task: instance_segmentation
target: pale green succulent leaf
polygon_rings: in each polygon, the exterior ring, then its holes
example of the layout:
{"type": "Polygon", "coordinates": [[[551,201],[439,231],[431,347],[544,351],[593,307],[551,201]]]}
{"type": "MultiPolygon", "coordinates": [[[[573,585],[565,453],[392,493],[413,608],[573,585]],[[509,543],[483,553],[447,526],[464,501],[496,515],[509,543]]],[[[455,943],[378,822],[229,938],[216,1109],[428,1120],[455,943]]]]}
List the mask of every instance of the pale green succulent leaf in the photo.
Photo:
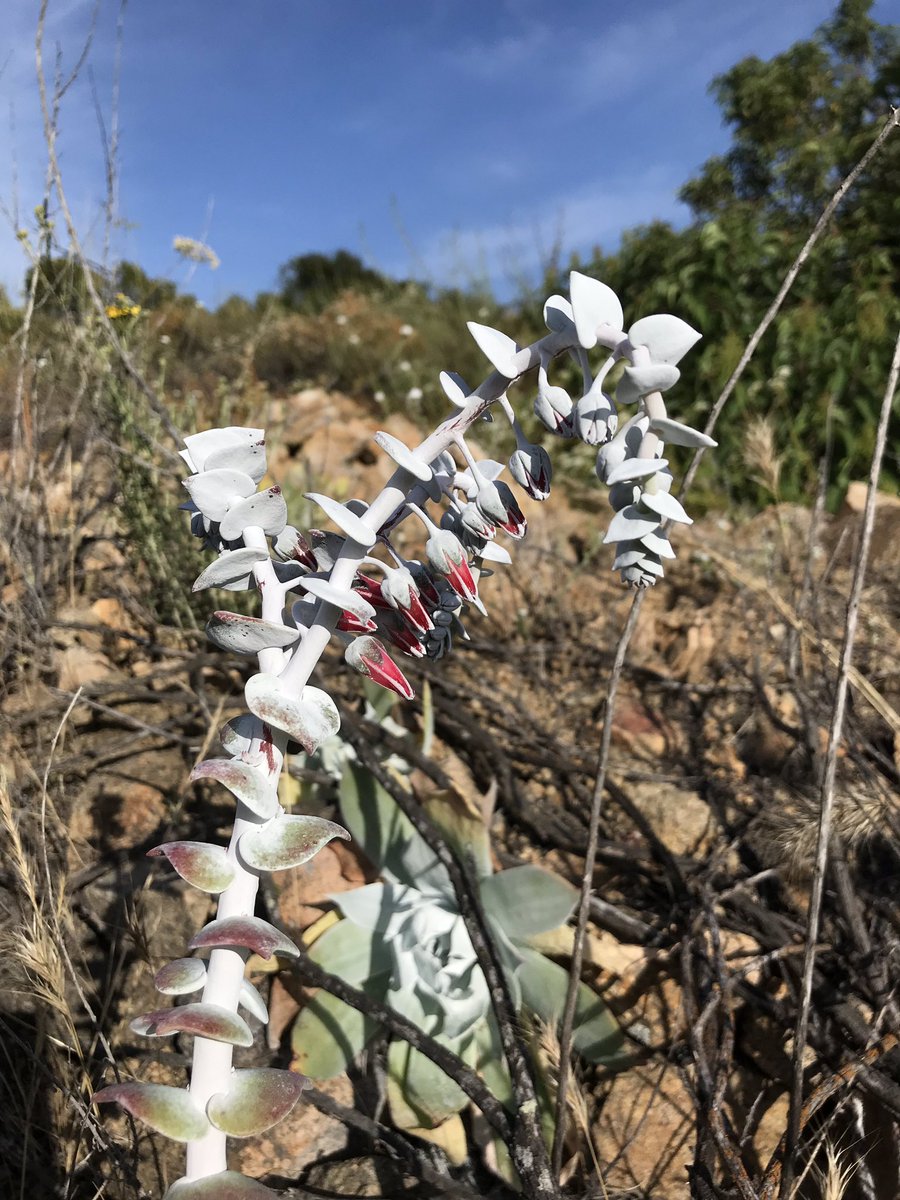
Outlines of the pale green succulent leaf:
{"type": "Polygon", "coordinates": [[[328,929],[314,942],[309,952],[310,959],[329,972],[338,976],[353,986],[361,986],[367,981],[378,981],[391,971],[392,959],[390,948],[384,940],[372,930],[363,928],[349,920],[342,920],[328,929]]]}
{"type": "MultiPolygon", "coordinates": [[[[323,990],[314,997],[299,1014],[292,1028],[291,1039],[293,1054],[292,1068],[312,1078],[322,1080],[332,1078],[344,1071],[376,1033],[379,1023],[323,990]]],[[[365,990],[372,994],[372,980],[365,990]]]]}
{"type": "Polygon", "coordinates": [[[535,865],[527,864],[505,870],[482,881],[480,891],[485,910],[510,938],[524,938],[556,928],[567,921],[575,907],[577,892],[567,881],[535,865]]]}
{"type": "Polygon", "coordinates": [[[296,1072],[267,1068],[236,1070],[230,1076],[227,1092],[214,1094],[207,1103],[207,1116],[214,1126],[231,1137],[243,1138],[255,1136],[278,1123],[294,1108],[307,1081],[296,1072]]]}
{"type": "Polygon", "coordinates": [[[465,1093],[438,1067],[429,1059],[403,1041],[394,1041],[388,1050],[388,1095],[393,1122],[401,1128],[433,1128],[463,1108],[468,1102],[465,1093]]]}
{"type": "MultiPolygon", "coordinates": [[[[586,1060],[610,1066],[624,1060],[624,1038],[618,1023],[603,1000],[585,984],[580,984],[577,997],[573,1045],[586,1060]]],[[[545,1021],[557,1023],[564,1007],[568,976],[565,970],[535,950],[519,946],[523,961],[518,973],[524,1004],[545,1021]]]]}
{"type": "Polygon", "coordinates": [[[479,1074],[494,1096],[511,1111],[515,1109],[515,1104],[511,1081],[503,1052],[498,1028],[491,1014],[475,1026],[473,1038],[464,1058],[479,1074]]]}
{"type": "Polygon", "coordinates": [[[382,873],[401,884],[453,894],[445,869],[383,787],[358,763],[345,764],[339,791],[342,817],[354,840],[361,845],[367,856],[382,873]]]}
{"type": "Polygon", "coordinates": [[[171,1185],[165,1194],[164,1200],[273,1200],[279,1195],[258,1182],[233,1171],[226,1171],[197,1179],[182,1178],[171,1185]]]}
{"type": "Polygon", "coordinates": [[[425,807],[429,816],[438,827],[453,850],[464,860],[471,862],[477,876],[482,879],[491,875],[493,870],[491,856],[489,832],[484,820],[462,810],[452,799],[448,801],[440,792],[434,799],[426,802],[425,807]]]}

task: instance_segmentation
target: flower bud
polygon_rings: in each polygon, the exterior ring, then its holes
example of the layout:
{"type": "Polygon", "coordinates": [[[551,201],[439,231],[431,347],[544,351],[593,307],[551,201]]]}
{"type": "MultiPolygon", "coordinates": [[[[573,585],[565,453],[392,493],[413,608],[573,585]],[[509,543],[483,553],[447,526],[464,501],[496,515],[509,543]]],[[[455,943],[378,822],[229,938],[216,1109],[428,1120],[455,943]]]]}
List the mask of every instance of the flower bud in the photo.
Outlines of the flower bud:
{"type": "Polygon", "coordinates": [[[538,445],[522,441],[509,460],[509,469],[513,478],[533,500],[542,501],[548,497],[552,475],[552,463],[545,449],[538,445]]]}
{"type": "Polygon", "coordinates": [[[420,597],[411,573],[405,567],[394,570],[387,569],[380,585],[380,596],[392,608],[398,611],[416,633],[426,633],[431,627],[431,621],[420,597]]]}
{"type": "Polygon", "coordinates": [[[426,556],[432,569],[446,578],[457,593],[471,601],[477,600],[477,587],[469,566],[463,546],[457,537],[448,530],[437,528],[426,543],[425,550],[426,556]]]}
{"type": "Polygon", "coordinates": [[[376,638],[362,635],[349,644],[345,652],[345,661],[356,670],[386,688],[409,700],[414,697],[414,690],[396,664],[388,654],[384,646],[376,638]]]}

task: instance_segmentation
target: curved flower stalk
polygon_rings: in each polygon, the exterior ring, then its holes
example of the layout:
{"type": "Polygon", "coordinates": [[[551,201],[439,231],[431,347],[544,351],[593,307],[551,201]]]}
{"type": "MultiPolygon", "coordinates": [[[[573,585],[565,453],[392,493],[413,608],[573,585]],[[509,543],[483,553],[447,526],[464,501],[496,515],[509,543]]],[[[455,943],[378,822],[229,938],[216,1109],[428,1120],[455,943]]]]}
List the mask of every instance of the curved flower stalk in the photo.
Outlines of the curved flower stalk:
{"type": "MultiPolygon", "coordinates": [[[[344,918],[324,931],[312,945],[311,959],[387,1004],[480,1072],[501,1103],[511,1104],[512,1095],[486,985],[446,871],[385,790],[354,760],[345,761],[340,790],[342,819],[379,871],[382,880],[333,897],[344,918]]],[[[527,865],[493,873],[486,822],[455,809],[443,797],[426,808],[452,847],[474,861],[482,903],[501,953],[516,1009],[555,1022],[564,1004],[567,974],[531,943],[534,938],[560,933],[575,907],[576,892],[568,883],[540,867],[527,865]]],[[[315,1078],[329,1078],[343,1070],[375,1034],[378,1026],[329,993],[320,993],[301,1011],[292,1033],[296,1066],[315,1078]]],[[[468,1103],[466,1095],[432,1061],[402,1041],[392,1041],[388,1051],[388,1095],[395,1124],[409,1128],[433,1128],[455,1115],[468,1103]]],[[[617,1023],[598,996],[582,984],[574,1045],[588,1059],[611,1064],[623,1053],[623,1038],[617,1023]]]]}
{"type": "MultiPolygon", "coordinates": [[[[238,808],[228,849],[193,842],[168,844],[157,850],[187,882],[219,897],[217,918],[188,945],[197,954],[162,976],[162,993],[191,996],[202,990],[201,999],[139,1017],[134,1028],[148,1037],[184,1032],[195,1036],[189,1093],[122,1084],[98,1092],[98,1101],[113,1100],[187,1145],[186,1176],[170,1188],[170,1200],[257,1195],[259,1187],[226,1170],[226,1136],[245,1136],[278,1120],[299,1095],[298,1079],[231,1071],[233,1047],[252,1040],[240,1008],[264,1020],[265,1008],[243,979],[247,954],[292,954],[290,943],[253,913],[260,872],[304,863],[332,838],[349,836],[340,827],[314,817],[284,815],[277,800],[277,783],[289,744],[312,753],[340,728],[339,714],[329,695],[309,681],[332,635],[345,640],[348,664],[369,679],[408,698],[414,691],[394,656],[441,658],[464,631],[466,607],[484,608],[478,585],[487,565],[511,561],[496,534],[523,537],[527,522],[510,487],[501,478],[502,464],[475,461],[465,434],[496,405],[510,424],[516,445],[508,466],[512,477],[536,501],[548,497],[552,471],[545,450],[526,441],[506,393],[519,376],[538,368],[538,412],[553,431],[599,445],[598,468],[616,512],[606,538],[617,543],[615,566],[631,586],[646,587],[662,574],[661,560],[670,555],[665,523],[688,519],[669,494],[664,444],[706,445],[710,440],[669,418],[662,393],[678,379],[676,364],[700,335],[673,315],[645,316],[625,330],[620,302],[607,286],[573,271],[570,300],[551,296],[545,311],[549,333],[524,349],[501,332],[470,323],[472,335],[495,369],[473,391],[452,372],[441,377],[455,413],[413,449],[383,431],[374,436],[391,469],[387,483],[373,502],[341,504],[323,493],[308,494],[332,528],[302,534],[289,524],[280,487],[261,487],[267,468],[263,430],[250,428],[211,429],[189,436],[184,451],[191,530],[216,557],[194,583],[194,589],[258,590],[262,614],[253,618],[225,610],[213,613],[206,630],[212,642],[224,649],[256,659],[258,668],[244,687],[248,712],[226,724],[220,736],[225,756],[200,764],[193,778],[218,782],[233,793],[238,808]],[[582,369],[584,394],[576,401],[549,381],[548,366],[562,353],[574,357],[582,369]],[[398,523],[419,520],[426,535],[420,559],[405,559],[390,540],[398,523]],[[616,362],[629,363],[613,397],[604,388],[608,373],[616,362]],[[632,404],[637,412],[619,429],[617,407],[632,404]],[[605,354],[593,375],[588,352],[599,345],[605,354]]],[[[462,937],[453,925],[442,933],[461,954],[462,937]]],[[[455,966],[444,980],[451,989],[461,985],[455,966]]]]}

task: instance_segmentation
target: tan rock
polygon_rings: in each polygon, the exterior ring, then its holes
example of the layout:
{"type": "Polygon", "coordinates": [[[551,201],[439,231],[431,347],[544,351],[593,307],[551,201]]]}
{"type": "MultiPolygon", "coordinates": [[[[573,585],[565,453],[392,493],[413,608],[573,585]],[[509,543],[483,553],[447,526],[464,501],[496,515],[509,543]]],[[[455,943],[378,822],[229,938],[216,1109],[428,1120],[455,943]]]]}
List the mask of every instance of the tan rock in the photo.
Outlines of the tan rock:
{"type": "Polygon", "coordinates": [[[116,670],[108,658],[98,650],[91,649],[76,643],[59,650],[54,657],[58,673],[58,686],[65,691],[74,691],[80,686],[110,678],[116,674],[116,670]]]}
{"type": "MultiPolygon", "coordinates": [[[[851,481],[848,485],[842,508],[842,514],[852,513],[859,514],[864,511],[868,492],[868,485],[866,481],[851,481]]],[[[876,495],[876,508],[900,506],[900,497],[879,491],[876,495]]]]}
{"type": "Polygon", "coordinates": [[[675,855],[698,854],[714,830],[709,807],[698,794],[669,783],[660,781],[629,784],[628,791],[634,803],[647,820],[662,843],[675,855]]]}
{"type": "Polygon", "coordinates": [[[370,880],[358,852],[350,843],[335,841],[326,846],[308,862],[292,870],[273,873],[271,878],[276,896],[280,920],[290,929],[301,930],[306,928],[320,917],[324,908],[330,907],[329,895],[358,887],[370,880]]]}
{"type": "Polygon", "coordinates": [[[668,746],[667,730],[661,717],[648,711],[643,705],[635,702],[623,701],[614,712],[612,736],[613,744],[624,747],[632,754],[645,760],[656,760],[664,755],[668,746]]]}
{"type": "Polygon", "coordinates": [[[395,1162],[384,1156],[366,1156],[315,1165],[309,1172],[304,1182],[321,1194],[349,1197],[398,1197],[407,1195],[416,1182],[414,1177],[404,1175],[395,1162]]]}
{"type": "MultiPolygon", "coordinates": [[[[121,601],[114,597],[104,597],[95,601],[89,610],[92,616],[105,630],[126,632],[132,629],[133,622],[121,601]]],[[[121,652],[129,650],[133,645],[132,639],[128,637],[117,637],[114,644],[117,650],[121,652]]]]}
{"type": "Polygon", "coordinates": [[[772,1103],[763,1109],[752,1140],[753,1148],[762,1169],[767,1165],[788,1125],[789,1097],[786,1092],[775,1097],[772,1103]]]}
{"type": "Polygon", "coordinates": [[[127,558],[111,541],[103,540],[92,543],[85,553],[82,562],[85,571],[92,572],[119,570],[127,565],[127,558]]]}
{"type": "Polygon", "coordinates": [[[604,1181],[608,1192],[618,1189],[654,1196],[654,1200],[684,1200],[688,1193],[686,1167],[693,1155],[694,1109],[692,1100],[674,1067],[667,1064],[643,1066],[616,1076],[595,1126],[594,1137],[599,1160],[605,1164],[604,1181]]]}

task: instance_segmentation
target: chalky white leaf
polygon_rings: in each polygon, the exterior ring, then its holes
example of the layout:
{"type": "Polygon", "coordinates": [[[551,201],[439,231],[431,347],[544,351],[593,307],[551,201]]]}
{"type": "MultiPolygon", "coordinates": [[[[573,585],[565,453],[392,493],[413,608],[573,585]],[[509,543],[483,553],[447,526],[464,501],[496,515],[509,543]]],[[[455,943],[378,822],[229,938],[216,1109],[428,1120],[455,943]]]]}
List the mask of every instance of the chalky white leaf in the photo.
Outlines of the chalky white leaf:
{"type": "Polygon", "coordinates": [[[242,548],[224,552],[199,575],[192,586],[192,591],[197,592],[214,586],[231,590],[241,590],[249,582],[255,564],[266,560],[266,552],[253,548],[242,548]]]}
{"type": "Polygon", "coordinates": [[[260,673],[250,678],[245,687],[245,698],[249,709],[262,720],[284,731],[301,744],[307,753],[313,753],[329,737],[337,733],[340,727],[340,717],[334,702],[326,692],[312,686],[305,686],[299,698],[289,690],[278,677],[265,673],[260,673]]]}
{"type": "Polygon", "coordinates": [[[247,831],[240,839],[240,855],[244,862],[253,869],[270,871],[283,870],[299,866],[313,858],[324,845],[336,838],[349,840],[349,835],[343,827],[326,819],[303,814],[284,815],[262,827],[247,831]]]}
{"type": "Polygon", "coordinates": [[[641,536],[640,541],[649,550],[662,558],[673,559],[676,557],[676,553],[667,537],[656,531],[641,536]]]}
{"type": "Polygon", "coordinates": [[[349,611],[360,620],[364,622],[372,620],[376,612],[375,608],[355,590],[341,588],[326,579],[306,575],[299,583],[309,594],[342,610],[349,611]]]}
{"type": "Polygon", "coordinates": [[[225,787],[243,804],[261,819],[267,820],[274,816],[279,809],[275,787],[268,776],[260,769],[239,759],[209,759],[194,767],[190,776],[191,781],[212,779],[225,787]]]}
{"type": "Polygon", "coordinates": [[[579,344],[587,350],[597,345],[598,329],[604,324],[616,330],[621,330],[624,317],[621,303],[613,290],[605,284],[574,270],[570,275],[570,297],[579,344]]]}
{"type": "Polygon", "coordinates": [[[299,634],[298,629],[278,623],[227,611],[217,611],[212,614],[206,625],[206,633],[209,640],[221,649],[244,655],[255,654],[264,649],[287,647],[297,641],[299,634]]]}
{"type": "Polygon", "coordinates": [[[643,505],[666,519],[685,524],[693,524],[692,519],[688,515],[679,501],[667,492],[658,492],[654,493],[644,492],[641,499],[643,505]]]}
{"type": "Polygon", "coordinates": [[[204,463],[204,472],[219,468],[231,468],[245,473],[253,479],[255,484],[259,484],[266,472],[267,466],[265,443],[261,441],[253,443],[238,443],[220,448],[207,456],[204,463]]]}
{"type": "Polygon", "coordinates": [[[610,487],[617,483],[643,479],[654,474],[668,466],[668,461],[664,459],[647,459],[633,458],[623,462],[609,471],[606,477],[606,482],[610,487]]]}
{"type": "Polygon", "coordinates": [[[439,381],[446,396],[456,407],[464,408],[471,394],[465,381],[458,373],[442,371],[439,377],[439,381]]]}
{"type": "Polygon", "coordinates": [[[221,521],[219,533],[225,541],[234,541],[250,526],[260,527],[267,536],[278,535],[283,529],[287,521],[287,508],[280,487],[275,486],[240,501],[230,508],[221,521]]]}
{"type": "Polygon", "coordinates": [[[520,349],[512,338],[498,330],[475,322],[469,321],[467,326],[476,343],[498,372],[511,380],[515,378],[519,372],[515,361],[520,349]]]}
{"type": "Polygon", "coordinates": [[[629,382],[637,396],[642,396],[657,391],[661,392],[668,389],[678,382],[680,375],[678,368],[666,363],[658,363],[654,362],[644,366],[631,366],[625,368],[623,379],[629,382]]]}
{"type": "Polygon", "coordinates": [[[546,326],[553,332],[574,332],[575,328],[573,311],[572,306],[568,299],[560,295],[554,294],[548,298],[544,305],[543,314],[546,326]]]}
{"type": "Polygon", "coordinates": [[[372,547],[377,540],[376,532],[346,506],[325,495],[317,493],[305,493],[305,498],[311,500],[319,506],[326,514],[342,531],[348,537],[367,549],[372,547]]]}
{"type": "Polygon", "coordinates": [[[238,1004],[263,1024],[268,1024],[269,1014],[265,1003],[258,991],[248,979],[242,979],[238,999],[238,1004]]]}
{"type": "Polygon", "coordinates": [[[665,441],[675,445],[693,448],[713,448],[717,446],[717,442],[706,434],[672,419],[659,417],[651,421],[650,428],[655,432],[665,441]]]}
{"type": "Polygon", "coordinates": [[[193,475],[184,481],[184,485],[198,509],[207,519],[220,522],[236,500],[251,496],[256,490],[256,484],[252,478],[243,472],[227,468],[222,468],[193,475]]]}
{"type": "Polygon", "coordinates": [[[674,365],[695,345],[702,335],[683,320],[670,314],[653,314],[640,319],[632,325],[628,331],[628,337],[633,346],[646,346],[649,350],[654,363],[666,363],[674,365]]]}
{"type": "Polygon", "coordinates": [[[187,436],[184,440],[187,451],[182,453],[182,458],[187,454],[196,471],[203,471],[206,467],[206,462],[210,455],[235,445],[251,445],[264,441],[265,433],[263,429],[248,427],[226,427],[209,429],[187,436]]]}
{"type": "Polygon", "coordinates": [[[656,528],[658,524],[658,517],[644,512],[635,505],[630,505],[614,515],[604,539],[604,544],[638,538],[656,528]]]}
{"type": "Polygon", "coordinates": [[[420,458],[402,442],[388,433],[380,430],[374,436],[375,441],[396,464],[408,472],[421,482],[427,482],[431,479],[433,472],[430,466],[420,458]]]}

